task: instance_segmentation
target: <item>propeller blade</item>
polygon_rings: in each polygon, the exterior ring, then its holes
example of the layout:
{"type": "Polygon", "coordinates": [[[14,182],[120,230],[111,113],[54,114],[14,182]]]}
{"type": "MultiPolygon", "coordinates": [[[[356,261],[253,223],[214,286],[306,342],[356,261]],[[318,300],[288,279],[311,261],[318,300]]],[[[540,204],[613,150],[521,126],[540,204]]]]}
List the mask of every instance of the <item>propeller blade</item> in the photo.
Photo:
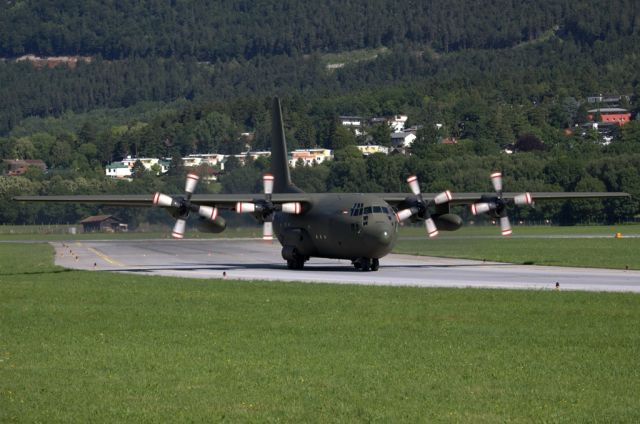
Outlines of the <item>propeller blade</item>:
{"type": "Polygon", "coordinates": [[[186,224],[186,220],[181,218],[177,219],[172,232],[172,237],[175,239],[182,239],[184,236],[186,224]]]}
{"type": "Polygon", "coordinates": [[[502,192],[502,176],[501,172],[495,172],[490,175],[493,186],[495,191],[499,194],[502,192]]]}
{"type": "Polygon", "coordinates": [[[273,193],[274,181],[274,176],[270,174],[265,174],[263,177],[263,182],[264,192],[266,195],[270,195],[273,193]]]}
{"type": "Polygon", "coordinates": [[[272,222],[266,221],[263,224],[263,240],[273,240],[273,226],[272,222]]]}
{"type": "Polygon", "coordinates": [[[482,203],[471,204],[471,211],[473,215],[477,215],[483,213],[489,212],[490,210],[495,209],[495,205],[489,203],[484,202],[482,203]]]}
{"type": "Polygon", "coordinates": [[[190,195],[194,192],[199,179],[199,177],[195,174],[189,173],[186,180],[185,187],[185,192],[189,195],[190,195]]]}
{"type": "Polygon", "coordinates": [[[170,196],[163,194],[159,192],[154,193],[153,201],[153,205],[155,206],[166,207],[171,207],[173,204],[173,198],[170,196]]]}
{"type": "Polygon", "coordinates": [[[302,210],[301,203],[299,202],[290,202],[286,203],[281,204],[281,210],[283,213],[294,214],[300,214],[302,210]]]}
{"type": "Polygon", "coordinates": [[[414,213],[411,208],[407,209],[405,209],[397,212],[396,215],[398,221],[401,222],[411,217],[414,213]]]}
{"type": "Polygon", "coordinates": [[[512,231],[508,216],[502,216],[504,217],[500,217],[500,222],[501,232],[503,236],[508,236],[512,234],[512,231]]]}
{"type": "Polygon", "coordinates": [[[433,200],[435,204],[439,205],[450,201],[453,199],[451,192],[447,190],[435,196],[433,200]]]}
{"type": "Polygon", "coordinates": [[[420,190],[419,183],[416,175],[407,178],[407,182],[409,185],[412,192],[416,196],[420,194],[420,190]]]}
{"type": "Polygon", "coordinates": [[[214,207],[204,206],[199,206],[198,213],[200,216],[208,220],[213,221],[217,218],[218,214],[218,209],[214,207]]]}
{"type": "Polygon", "coordinates": [[[533,203],[533,201],[532,197],[530,193],[527,192],[522,194],[514,196],[514,203],[517,205],[528,205],[533,203]]]}
{"type": "Polygon", "coordinates": [[[255,212],[257,206],[253,203],[245,202],[237,202],[236,205],[235,209],[237,213],[250,213],[255,212]]]}
{"type": "Polygon", "coordinates": [[[439,233],[436,226],[435,222],[430,218],[429,218],[425,220],[425,224],[427,231],[428,236],[431,238],[436,237],[439,233]]]}

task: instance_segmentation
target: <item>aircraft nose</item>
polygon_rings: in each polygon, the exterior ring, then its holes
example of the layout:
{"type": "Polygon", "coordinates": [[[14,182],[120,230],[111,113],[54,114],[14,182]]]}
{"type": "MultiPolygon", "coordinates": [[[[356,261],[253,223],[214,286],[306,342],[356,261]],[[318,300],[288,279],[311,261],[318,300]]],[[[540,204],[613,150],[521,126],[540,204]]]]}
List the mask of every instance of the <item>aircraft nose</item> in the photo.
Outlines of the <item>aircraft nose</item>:
{"type": "Polygon", "coordinates": [[[377,237],[377,241],[382,245],[387,246],[391,241],[391,233],[389,229],[385,228],[384,228],[378,233],[377,237]]]}
{"type": "Polygon", "coordinates": [[[392,228],[390,225],[386,225],[386,223],[376,223],[376,225],[371,225],[368,232],[373,242],[380,246],[387,247],[392,241],[392,228]]]}

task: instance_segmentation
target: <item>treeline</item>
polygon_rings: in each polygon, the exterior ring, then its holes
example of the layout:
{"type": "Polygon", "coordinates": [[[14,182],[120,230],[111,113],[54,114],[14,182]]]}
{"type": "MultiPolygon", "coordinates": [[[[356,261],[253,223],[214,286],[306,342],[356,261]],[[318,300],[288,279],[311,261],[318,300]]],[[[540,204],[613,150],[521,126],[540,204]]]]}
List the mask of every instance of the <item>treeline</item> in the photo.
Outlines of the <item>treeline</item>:
{"type": "MultiPolygon", "coordinates": [[[[424,192],[436,192],[447,189],[453,192],[491,192],[490,171],[498,168],[504,175],[505,190],[519,192],[532,191],[627,191],[633,195],[633,199],[587,200],[567,202],[541,202],[532,207],[514,208],[509,214],[515,221],[540,222],[550,219],[553,223],[572,224],[577,222],[612,223],[637,219],[640,201],[640,124],[632,123],[625,128],[617,145],[603,147],[575,135],[546,151],[478,155],[473,142],[462,142],[457,145],[444,145],[426,142],[419,154],[409,156],[376,154],[365,158],[352,146],[348,145],[335,152],[335,160],[311,167],[292,168],[292,180],[307,192],[405,192],[410,196],[405,177],[415,174],[419,176],[424,192]]],[[[163,211],[151,208],[106,208],[98,205],[17,203],[10,200],[13,196],[31,194],[144,194],[158,191],[177,194],[183,191],[186,170],[175,165],[167,176],[157,177],[149,172],[140,173],[132,182],[109,180],[99,169],[92,172],[56,171],[45,174],[33,168],[22,177],[0,177],[0,222],[7,224],[38,224],[74,223],[87,216],[99,213],[111,213],[127,221],[134,228],[140,222],[169,222],[171,217],[163,211]]],[[[261,175],[269,171],[269,161],[262,158],[243,167],[231,164],[218,183],[198,185],[198,193],[261,193],[261,175]]],[[[467,208],[457,208],[454,212],[459,213],[467,220],[484,219],[471,217],[467,208]]]]}
{"type": "Polygon", "coordinates": [[[282,54],[290,56],[405,44],[425,44],[441,52],[469,49],[505,48],[536,39],[554,28],[569,38],[591,44],[603,39],[634,34],[640,30],[637,1],[631,0],[612,0],[605,6],[595,1],[539,0],[534,2],[453,0],[434,0],[420,2],[381,0],[302,2],[287,0],[213,2],[180,0],[171,2],[154,0],[83,1],[79,0],[21,0],[0,3],[0,57],[14,57],[29,53],[43,55],[99,55],[107,59],[117,59],[154,56],[188,58],[211,62],[282,54]]]}

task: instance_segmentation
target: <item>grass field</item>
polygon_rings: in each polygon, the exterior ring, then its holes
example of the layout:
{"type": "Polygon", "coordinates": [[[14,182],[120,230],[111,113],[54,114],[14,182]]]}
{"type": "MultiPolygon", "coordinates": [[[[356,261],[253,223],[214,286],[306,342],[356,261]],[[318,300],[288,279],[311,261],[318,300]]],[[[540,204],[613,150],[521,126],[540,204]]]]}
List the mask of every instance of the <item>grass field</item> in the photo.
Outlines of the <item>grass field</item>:
{"type": "Polygon", "coordinates": [[[53,250],[46,244],[0,244],[0,422],[372,422],[640,422],[640,366],[640,295],[625,294],[535,291],[429,289],[178,279],[62,270],[52,265],[53,250]]]}
{"type": "Polygon", "coordinates": [[[510,237],[500,237],[498,228],[488,226],[464,228],[456,232],[442,232],[440,236],[434,239],[429,239],[424,236],[424,229],[414,227],[402,229],[400,239],[393,252],[420,255],[474,259],[526,264],[592,267],[622,269],[640,269],[640,238],[624,238],[627,236],[640,234],[640,225],[618,225],[620,226],[532,227],[523,226],[514,228],[514,235],[510,237]],[[616,233],[621,233],[623,238],[618,239],[614,237],[616,233]],[[590,238],[588,236],[610,236],[608,237],[590,238]]]}

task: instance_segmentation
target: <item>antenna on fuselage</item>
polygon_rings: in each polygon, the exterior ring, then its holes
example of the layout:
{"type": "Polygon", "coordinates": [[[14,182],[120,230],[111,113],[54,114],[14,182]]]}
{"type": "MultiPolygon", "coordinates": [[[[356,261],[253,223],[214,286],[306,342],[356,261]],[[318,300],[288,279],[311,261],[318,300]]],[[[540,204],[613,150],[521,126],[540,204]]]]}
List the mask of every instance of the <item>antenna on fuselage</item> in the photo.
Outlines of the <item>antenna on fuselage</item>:
{"type": "Polygon", "coordinates": [[[302,191],[291,182],[290,174],[288,164],[287,149],[282,116],[281,106],[279,98],[275,97],[273,101],[272,112],[271,156],[271,172],[274,177],[274,184],[273,193],[293,193],[302,191]]]}

